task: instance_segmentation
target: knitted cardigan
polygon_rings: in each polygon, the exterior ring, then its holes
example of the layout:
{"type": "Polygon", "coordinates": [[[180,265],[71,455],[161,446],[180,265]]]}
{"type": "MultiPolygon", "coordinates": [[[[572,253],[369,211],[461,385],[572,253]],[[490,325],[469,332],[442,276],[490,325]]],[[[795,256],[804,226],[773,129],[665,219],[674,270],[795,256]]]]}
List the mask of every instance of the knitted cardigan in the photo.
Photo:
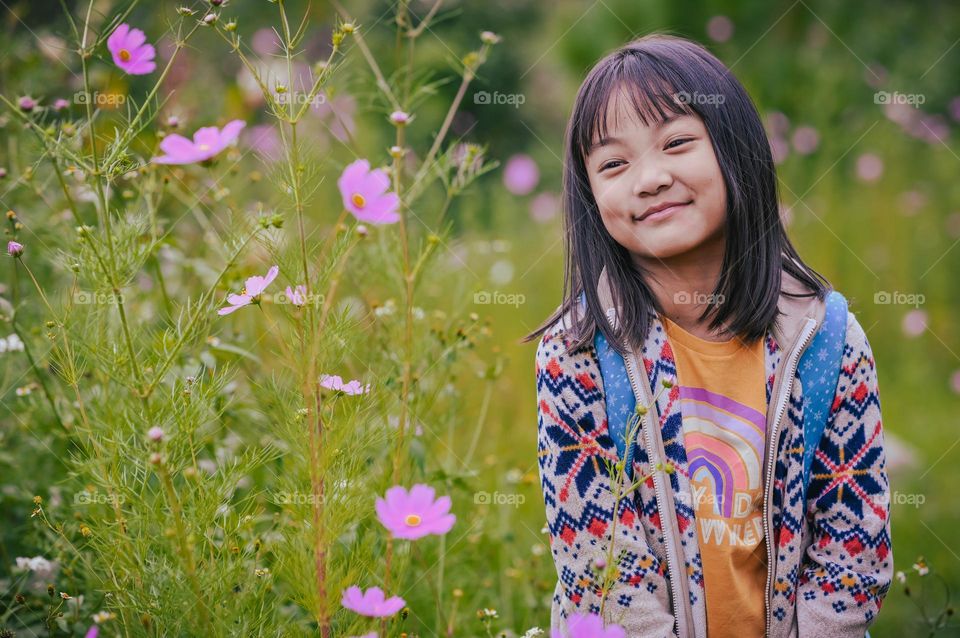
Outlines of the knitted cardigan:
{"type": "MultiPolygon", "coordinates": [[[[614,553],[619,575],[604,604],[604,620],[620,624],[630,637],[706,636],[704,581],[683,438],[678,385],[661,393],[654,410],[648,412],[633,447],[633,476],[648,475],[658,462],[671,463],[676,471],[649,478],[615,507],[610,475],[601,459],[620,460],[606,422],[603,382],[593,345],[570,353],[572,317],[569,312],[543,334],[536,353],[536,382],[538,405],[538,462],[551,548],[558,578],[553,597],[551,626],[558,629],[571,613],[600,613],[601,591],[591,563],[606,556],[614,516],[618,516],[614,553]]],[[[795,365],[825,316],[825,303],[815,298],[779,296],[780,317],[765,338],[767,417],[763,508],[768,535],[767,636],[862,637],[881,607],[893,574],[888,493],[876,366],[865,333],[853,313],[849,311],[840,374],[826,428],[814,457],[808,494],[803,502],[803,390],[795,365]]],[[[660,320],[655,316],[642,349],[627,352],[628,371],[632,366],[638,405],[648,405],[665,378],[676,379],[674,357],[660,320]]],[[[604,270],[597,291],[612,325],[616,325],[616,310],[604,270]]],[[[784,270],[782,291],[803,292],[801,284],[784,270]]]]}

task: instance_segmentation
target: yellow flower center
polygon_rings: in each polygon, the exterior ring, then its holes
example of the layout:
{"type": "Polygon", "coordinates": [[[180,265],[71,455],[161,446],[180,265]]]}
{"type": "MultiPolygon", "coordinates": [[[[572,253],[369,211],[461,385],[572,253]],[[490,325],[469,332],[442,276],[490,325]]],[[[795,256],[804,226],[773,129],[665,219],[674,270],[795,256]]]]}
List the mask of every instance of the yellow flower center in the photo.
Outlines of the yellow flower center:
{"type": "Polygon", "coordinates": [[[204,151],[209,150],[210,146],[207,144],[201,144],[198,146],[199,150],[200,150],[204,151]]]}
{"type": "Polygon", "coordinates": [[[365,198],[361,194],[357,193],[352,196],[352,201],[357,208],[363,208],[365,204],[365,198]]]}
{"type": "Polygon", "coordinates": [[[419,525],[422,521],[422,519],[419,515],[415,514],[408,514],[404,520],[407,525],[411,527],[415,527],[419,525]]]}
{"type": "Polygon", "coordinates": [[[121,60],[125,62],[129,61],[131,58],[131,53],[126,49],[121,49],[118,54],[121,60]]]}

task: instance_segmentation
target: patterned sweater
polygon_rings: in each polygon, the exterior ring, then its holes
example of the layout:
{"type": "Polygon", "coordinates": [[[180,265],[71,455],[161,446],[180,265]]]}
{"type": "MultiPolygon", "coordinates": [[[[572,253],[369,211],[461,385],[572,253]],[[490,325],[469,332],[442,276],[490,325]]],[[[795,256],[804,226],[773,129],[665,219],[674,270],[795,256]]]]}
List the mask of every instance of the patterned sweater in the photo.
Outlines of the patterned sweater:
{"type": "MultiPolygon", "coordinates": [[[[592,564],[607,555],[614,515],[617,519],[614,555],[619,573],[604,605],[604,620],[622,625],[630,637],[707,636],[704,584],[682,428],[678,385],[663,393],[646,416],[633,447],[633,475],[646,476],[660,463],[673,464],[674,472],[657,471],[615,508],[610,475],[601,459],[620,460],[608,431],[602,378],[593,346],[569,354],[571,318],[568,313],[546,331],[537,348],[538,460],[551,547],[558,577],[553,599],[551,624],[555,629],[572,613],[600,612],[601,594],[592,564]]],[[[781,294],[779,305],[783,314],[765,338],[766,393],[768,402],[763,509],[768,537],[767,636],[862,637],[880,608],[893,574],[887,479],[876,368],[868,340],[856,317],[849,312],[840,376],[824,434],[814,458],[808,495],[803,499],[803,388],[795,366],[825,316],[825,302],[812,298],[794,298],[781,294]]],[[[643,347],[624,356],[639,405],[649,405],[664,379],[677,377],[674,358],[662,324],[655,316],[643,347]]],[[[604,271],[597,286],[601,303],[616,326],[616,311],[604,271]]],[[[802,292],[801,284],[784,271],[783,291],[802,292]]]]}

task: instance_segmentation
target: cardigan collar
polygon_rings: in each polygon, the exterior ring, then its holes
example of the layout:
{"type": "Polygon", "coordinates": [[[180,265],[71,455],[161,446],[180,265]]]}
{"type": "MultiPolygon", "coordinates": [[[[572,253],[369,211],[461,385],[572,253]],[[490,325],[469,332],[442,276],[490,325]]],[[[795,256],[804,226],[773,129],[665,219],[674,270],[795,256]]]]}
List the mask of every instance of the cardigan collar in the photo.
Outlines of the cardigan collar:
{"type": "MultiPolygon", "coordinates": [[[[786,347],[793,343],[809,319],[814,319],[818,330],[825,317],[826,311],[826,302],[813,296],[805,297],[792,297],[783,293],[803,293],[808,292],[801,282],[785,270],[781,270],[781,292],[778,302],[779,315],[775,321],[773,328],[768,333],[780,347],[786,347]]],[[[604,266],[598,279],[597,288],[598,297],[605,306],[608,317],[614,310],[614,300],[606,266],[604,266]]]]}

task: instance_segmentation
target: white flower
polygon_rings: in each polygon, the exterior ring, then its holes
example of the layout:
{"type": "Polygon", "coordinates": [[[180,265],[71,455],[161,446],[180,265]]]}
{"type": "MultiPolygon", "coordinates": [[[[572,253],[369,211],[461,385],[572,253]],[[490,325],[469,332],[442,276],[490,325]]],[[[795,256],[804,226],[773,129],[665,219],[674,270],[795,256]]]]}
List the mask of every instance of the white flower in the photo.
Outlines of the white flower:
{"type": "Polygon", "coordinates": [[[116,616],[113,612],[101,611],[93,614],[92,618],[95,623],[100,624],[109,620],[116,618],[116,616]]]}
{"type": "Polygon", "coordinates": [[[905,572],[901,571],[897,571],[896,574],[896,578],[901,584],[905,584],[906,580],[905,572]]]}
{"type": "Polygon", "coordinates": [[[929,571],[929,569],[924,561],[921,560],[914,564],[913,565],[913,569],[917,571],[920,576],[926,575],[929,571]]]}
{"type": "Polygon", "coordinates": [[[537,638],[544,635],[544,630],[538,627],[532,627],[523,634],[522,638],[537,638]]]}
{"type": "Polygon", "coordinates": [[[23,351],[24,349],[24,345],[17,334],[14,333],[5,338],[0,338],[0,353],[8,352],[23,351]]]}
{"type": "Polygon", "coordinates": [[[45,574],[51,572],[54,567],[53,563],[40,556],[36,556],[32,558],[20,557],[16,557],[16,565],[18,569],[36,572],[40,574],[45,574]]]}

